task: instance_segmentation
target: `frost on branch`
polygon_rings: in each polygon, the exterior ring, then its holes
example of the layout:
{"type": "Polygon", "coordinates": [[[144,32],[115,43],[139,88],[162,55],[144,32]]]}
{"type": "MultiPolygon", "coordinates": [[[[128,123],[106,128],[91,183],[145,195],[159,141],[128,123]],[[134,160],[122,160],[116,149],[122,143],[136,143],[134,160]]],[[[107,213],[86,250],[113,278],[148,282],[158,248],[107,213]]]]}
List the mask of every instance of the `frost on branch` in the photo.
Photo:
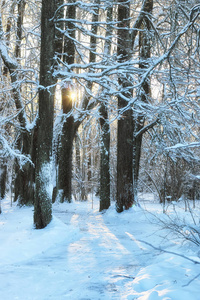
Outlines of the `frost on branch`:
{"type": "Polygon", "coordinates": [[[0,134],[0,157],[4,158],[17,159],[18,162],[20,167],[21,167],[27,163],[27,162],[33,164],[31,160],[28,156],[21,154],[21,152],[19,150],[15,149],[10,145],[9,144],[7,140],[0,134]]]}

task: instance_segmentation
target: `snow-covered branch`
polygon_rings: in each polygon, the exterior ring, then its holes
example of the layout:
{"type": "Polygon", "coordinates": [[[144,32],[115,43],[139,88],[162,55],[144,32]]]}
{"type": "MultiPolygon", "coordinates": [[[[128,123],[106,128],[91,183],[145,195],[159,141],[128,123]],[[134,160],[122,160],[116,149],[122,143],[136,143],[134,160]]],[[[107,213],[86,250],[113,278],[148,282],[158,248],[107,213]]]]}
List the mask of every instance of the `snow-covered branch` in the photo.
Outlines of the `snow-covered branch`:
{"type": "Polygon", "coordinates": [[[20,151],[15,149],[11,146],[9,144],[7,140],[0,134],[0,146],[1,144],[0,151],[0,156],[3,157],[7,158],[16,159],[18,160],[20,166],[22,166],[28,162],[29,163],[33,165],[33,164],[29,157],[25,155],[21,154],[21,152],[20,151]]]}

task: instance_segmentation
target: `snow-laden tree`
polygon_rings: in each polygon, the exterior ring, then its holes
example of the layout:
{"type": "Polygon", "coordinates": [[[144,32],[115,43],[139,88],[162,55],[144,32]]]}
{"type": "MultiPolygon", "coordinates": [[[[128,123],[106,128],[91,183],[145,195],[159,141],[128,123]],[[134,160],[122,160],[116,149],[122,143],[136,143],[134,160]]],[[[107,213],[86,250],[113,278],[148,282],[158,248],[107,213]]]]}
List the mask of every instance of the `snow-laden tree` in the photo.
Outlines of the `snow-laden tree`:
{"type": "MultiPolygon", "coordinates": [[[[93,76],[101,65],[97,60],[99,50],[97,44],[99,17],[100,1],[93,1],[95,2],[87,5],[82,3],[68,2],[58,7],[55,17],[56,28],[58,33],[58,37],[62,43],[57,43],[58,48],[62,52],[57,54],[57,70],[54,71],[57,78],[62,80],[60,84],[62,92],[62,107],[63,115],[61,119],[62,125],[61,124],[60,142],[58,146],[58,170],[57,191],[61,202],[66,201],[70,202],[72,198],[71,184],[72,180],[72,150],[74,137],[82,121],[86,118],[90,111],[98,103],[97,98],[95,99],[92,91],[94,84],[93,76]],[[79,97],[79,103],[72,104],[72,92],[76,90],[76,101],[79,97]],[[65,5],[67,10],[62,10],[65,5]],[[89,18],[83,20],[85,16],[89,18]],[[84,42],[83,36],[86,37],[84,42]],[[81,96],[78,96],[80,91],[81,96]]],[[[97,84],[96,89],[99,89],[97,84]]]]}
{"type": "MultiPolygon", "coordinates": [[[[69,30],[65,29],[65,39],[73,41],[75,46],[75,54],[76,58],[74,64],[59,62],[55,75],[63,81],[69,81],[77,90],[81,87],[84,91],[79,104],[75,104],[69,115],[74,117],[74,124],[80,124],[86,115],[92,113],[89,109],[100,103],[106,104],[108,108],[115,102],[115,109],[118,100],[118,120],[118,132],[122,132],[118,137],[118,190],[118,195],[122,195],[123,188],[125,195],[119,210],[131,206],[133,202],[137,200],[137,185],[139,174],[139,167],[142,145],[142,138],[146,132],[157,132],[158,136],[166,128],[166,141],[174,140],[171,134],[175,131],[174,121],[184,124],[181,112],[178,120],[177,116],[182,110],[189,98],[185,97],[182,101],[177,100],[176,88],[180,89],[180,93],[187,90],[173,77],[178,75],[178,70],[174,66],[174,54],[177,50],[180,56],[179,46],[182,39],[186,37],[191,27],[193,27],[198,17],[198,6],[193,8],[185,4],[175,5],[174,1],[170,2],[166,8],[160,0],[153,8],[153,1],[146,1],[134,3],[121,1],[112,3],[115,14],[113,21],[97,18],[95,11],[102,12],[109,9],[111,2],[103,1],[95,1],[91,3],[83,2],[76,4],[77,16],[74,22],[75,37],[71,37],[69,30]],[[109,26],[112,32],[111,45],[111,55],[105,55],[106,33],[109,26]],[[195,18],[182,26],[180,21],[184,19],[184,13],[185,9],[190,16],[194,13],[195,18]],[[97,46],[94,51],[92,43],[92,38],[97,40],[97,46]],[[124,125],[124,129],[120,130],[120,125],[124,125]],[[124,176],[129,171],[128,179],[124,176]],[[169,126],[165,126],[166,119],[169,126]],[[126,21],[125,14],[129,15],[126,21]],[[116,54],[116,45],[119,49],[116,54]],[[124,26],[119,26],[121,21],[124,26]],[[95,60],[89,58],[95,56],[95,60]],[[129,148],[129,154],[125,153],[129,148]],[[129,138],[124,137],[129,134],[129,138]],[[128,162],[125,167],[126,159],[128,162]],[[97,31],[93,31],[96,27],[97,31]]],[[[71,22],[70,18],[61,19],[57,18],[56,24],[71,22]]],[[[75,4],[72,2],[62,4],[68,8],[75,4]]],[[[179,126],[176,130],[187,133],[179,126]]],[[[161,147],[163,154],[166,147],[161,147]]],[[[175,140],[178,135],[174,134],[175,140]]]]}
{"type": "MultiPolygon", "coordinates": [[[[42,29],[41,36],[38,18],[41,7],[38,1],[2,1],[2,24],[0,45],[2,89],[1,98],[6,94],[11,104],[12,112],[1,110],[1,117],[14,115],[13,119],[7,122],[12,133],[8,138],[4,124],[1,130],[1,136],[11,145],[15,145],[15,153],[22,153],[31,159],[37,170],[37,182],[34,186],[35,176],[33,165],[26,163],[22,168],[16,163],[15,172],[15,199],[19,198],[22,205],[33,201],[35,185],[37,195],[42,193],[41,186],[46,184],[49,179],[52,130],[52,125],[54,121],[54,147],[55,177],[54,200],[57,196],[62,201],[72,201],[72,175],[79,181],[82,190],[89,191],[95,180],[96,190],[100,187],[100,211],[110,206],[110,184],[112,188],[112,195],[117,194],[117,208],[119,212],[131,206],[137,199],[138,179],[140,182],[139,169],[144,174],[144,161],[147,173],[157,186],[152,172],[160,170],[159,178],[166,182],[170,182],[169,170],[173,170],[171,178],[176,176],[175,168],[182,160],[187,161],[187,171],[198,162],[199,120],[199,7],[198,1],[156,1],[149,0],[139,1],[113,1],[101,0],[88,1],[56,0],[49,19],[49,32],[55,30],[55,37],[51,37],[55,49],[50,48],[46,56],[50,55],[50,60],[44,65],[45,60],[41,58],[41,69],[39,70],[39,44],[50,43],[42,29]],[[83,173],[76,176],[75,169],[72,173],[73,157],[77,158],[77,170],[83,173]],[[99,169],[99,150],[93,147],[97,139],[97,147],[101,146],[101,163],[99,169]],[[47,137],[43,136],[46,121],[50,132],[47,137]],[[56,85],[56,107],[53,103],[53,93],[56,85]],[[42,83],[37,79],[39,71],[41,79],[45,78],[49,80],[42,83]],[[49,103],[42,118],[45,100],[49,103]],[[39,144],[36,161],[36,143],[39,136],[39,144]],[[37,118],[38,94],[40,98],[39,103],[39,118],[37,118]],[[117,193],[113,189],[117,180],[117,193]],[[73,155],[73,144],[77,155],[73,155]],[[95,167],[99,173],[91,172],[95,167]],[[43,184],[41,180],[41,172],[44,176],[43,184]],[[109,185],[110,171],[112,180],[109,185]],[[97,130],[93,130],[96,121],[97,130]],[[97,131],[101,136],[97,137],[97,131]]],[[[44,188],[44,198],[49,199],[48,191],[44,188]]],[[[49,222],[42,221],[38,227],[44,226],[49,222]]],[[[40,204],[44,201],[36,197],[40,204]]]]}
{"type": "Polygon", "coordinates": [[[199,75],[199,56],[198,51],[199,9],[199,5],[194,2],[186,1],[170,1],[167,6],[163,6],[160,0],[159,5],[154,12],[158,17],[152,29],[155,34],[154,39],[156,47],[153,47],[154,60],[152,62],[153,71],[151,76],[152,96],[154,107],[153,111],[157,114],[159,121],[156,127],[150,130],[144,141],[148,143],[148,148],[144,151],[149,162],[148,179],[150,174],[150,176],[160,192],[160,200],[163,202],[167,195],[171,200],[177,200],[182,194],[187,184],[188,171],[194,174],[198,173],[199,165],[198,145],[199,137],[198,133],[199,123],[199,105],[198,101],[199,75]],[[163,34],[163,28],[165,28],[165,34],[163,34]]]}
{"type": "Polygon", "coordinates": [[[52,218],[52,192],[50,188],[51,186],[51,162],[52,148],[53,132],[54,110],[55,83],[55,79],[53,76],[53,70],[55,50],[55,28],[53,18],[56,6],[54,0],[49,1],[43,0],[42,3],[41,26],[41,44],[40,67],[40,77],[39,100],[38,128],[37,135],[36,173],[35,180],[36,181],[34,208],[34,224],[37,229],[46,227],[50,222],[52,218]]]}
{"type": "Polygon", "coordinates": [[[1,23],[0,53],[1,55],[1,76],[3,88],[1,94],[9,104],[7,114],[13,115],[8,121],[11,132],[10,138],[15,152],[21,153],[29,158],[22,166],[18,158],[13,166],[14,180],[14,199],[19,200],[19,204],[33,203],[34,193],[33,185],[34,177],[34,165],[30,161],[34,162],[35,145],[34,144],[34,125],[35,113],[34,100],[36,97],[36,90],[38,74],[37,68],[38,66],[37,53],[38,43],[38,31],[37,22],[33,26],[32,22],[36,22],[38,11],[38,6],[33,3],[28,3],[24,1],[13,1],[12,3],[8,1],[3,1],[1,9],[2,14],[1,23]],[[29,16],[27,19],[27,13],[29,16]]]}

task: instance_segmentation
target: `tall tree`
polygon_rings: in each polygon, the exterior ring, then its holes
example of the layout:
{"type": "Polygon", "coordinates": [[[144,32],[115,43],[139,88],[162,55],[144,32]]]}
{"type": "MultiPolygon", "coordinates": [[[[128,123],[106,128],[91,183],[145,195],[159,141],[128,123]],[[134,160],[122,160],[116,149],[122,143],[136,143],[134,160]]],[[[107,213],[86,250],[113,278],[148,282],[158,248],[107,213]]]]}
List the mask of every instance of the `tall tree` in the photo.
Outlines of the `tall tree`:
{"type": "Polygon", "coordinates": [[[53,77],[53,69],[55,50],[55,28],[53,18],[55,11],[55,0],[48,0],[50,1],[43,0],[42,3],[41,26],[41,46],[40,69],[40,79],[39,102],[39,112],[37,144],[36,173],[36,186],[34,208],[34,222],[36,229],[40,229],[46,227],[50,222],[52,218],[52,196],[50,191],[51,173],[51,163],[52,145],[53,129],[54,107],[55,80],[53,77]]]}
{"type": "MultiPolygon", "coordinates": [[[[128,209],[132,205],[134,201],[133,184],[133,152],[133,115],[132,108],[128,107],[122,115],[122,109],[128,106],[128,102],[132,97],[132,88],[129,79],[128,73],[124,74],[120,74],[119,79],[119,84],[121,89],[118,98],[118,105],[119,117],[118,121],[117,144],[117,197],[116,208],[118,212],[122,212],[124,209],[128,209]]],[[[120,0],[118,6],[118,32],[117,51],[119,64],[125,62],[129,60],[131,52],[131,42],[129,34],[130,26],[130,1],[120,0]]]]}
{"type": "MultiPolygon", "coordinates": [[[[59,197],[61,202],[66,201],[71,202],[72,198],[72,166],[73,140],[78,129],[83,120],[87,115],[87,111],[92,108],[87,106],[91,98],[91,92],[93,84],[93,80],[89,80],[85,85],[85,90],[86,92],[83,96],[79,110],[79,115],[74,121],[71,93],[76,76],[76,72],[77,70],[73,70],[73,64],[75,61],[75,49],[77,49],[80,43],[77,39],[76,33],[77,27],[85,33],[85,29],[75,25],[79,20],[74,21],[76,14],[76,3],[74,0],[67,8],[64,30],[64,34],[63,38],[64,40],[62,54],[63,60],[59,61],[62,68],[67,70],[63,75],[61,71],[62,85],[62,101],[63,115],[61,135],[60,139],[61,139],[58,152],[58,185],[59,197]]],[[[99,0],[97,0],[94,6],[92,13],[92,22],[91,29],[87,32],[89,36],[89,42],[90,46],[87,50],[89,53],[88,61],[91,66],[95,63],[96,55],[97,31],[98,26],[97,24],[98,18],[99,0]]],[[[61,20],[58,17],[56,23],[59,24],[61,20]]],[[[93,71],[92,66],[88,69],[92,73],[93,71]]],[[[80,55],[81,59],[82,61],[82,55],[80,55]]],[[[58,79],[59,77],[59,71],[58,73],[58,79]]],[[[94,102],[92,106],[93,108],[94,102]]]]}
{"type": "MultiPolygon", "coordinates": [[[[110,204],[110,127],[109,122],[108,105],[106,96],[101,95],[104,97],[100,104],[100,116],[101,136],[100,138],[101,146],[100,154],[101,152],[100,171],[100,206],[99,210],[101,211],[109,208],[110,204]]],[[[113,2],[111,1],[107,8],[107,18],[106,22],[107,24],[105,40],[104,53],[105,58],[109,65],[109,59],[111,54],[112,36],[113,31],[112,27],[113,13],[113,2]]]]}
{"type": "MultiPolygon", "coordinates": [[[[74,118],[72,114],[72,99],[71,95],[72,91],[72,85],[65,82],[61,89],[62,105],[63,114],[62,121],[62,127],[61,138],[59,147],[58,170],[58,188],[59,192],[60,202],[65,202],[63,201],[71,202],[72,194],[72,153],[73,149],[74,129],[74,118]]],[[[74,42],[75,36],[75,27],[73,21],[67,21],[65,24],[66,36],[65,34],[63,40],[63,44],[62,55],[63,63],[67,65],[72,65],[75,60],[75,46],[74,42]]],[[[73,0],[71,4],[74,4],[67,7],[66,18],[69,19],[75,20],[76,16],[76,10],[75,1],[73,0]]]]}
{"type": "MultiPolygon", "coordinates": [[[[133,99],[133,86],[129,72],[120,75],[119,82],[121,89],[118,98],[119,119],[118,124],[117,165],[117,211],[120,212],[131,207],[133,203],[137,201],[137,189],[142,141],[142,137],[145,131],[154,126],[158,122],[156,120],[144,128],[145,117],[145,112],[137,108],[144,105],[140,103],[147,103],[150,95],[150,86],[149,79],[147,75],[142,78],[138,88],[134,92],[137,96],[133,106],[130,101],[133,99]]],[[[130,2],[122,1],[118,5],[118,20],[119,24],[118,33],[118,58],[120,62],[128,62],[131,58],[132,49],[135,45],[136,37],[139,31],[139,68],[147,70],[150,56],[150,40],[151,16],[153,5],[153,0],[145,0],[142,4],[140,12],[133,26],[132,32],[129,36],[130,22],[130,2]],[[125,36],[125,42],[122,40],[125,36]]]]}
{"type": "MultiPolygon", "coordinates": [[[[153,0],[149,0],[144,3],[143,10],[143,15],[140,27],[139,36],[139,61],[140,59],[139,68],[142,69],[147,69],[149,65],[149,61],[151,54],[151,18],[153,6],[153,0]]],[[[145,120],[145,113],[134,113],[134,132],[133,141],[134,145],[133,148],[133,169],[134,191],[134,200],[137,201],[137,192],[139,172],[142,143],[143,134],[147,130],[141,130],[144,128],[145,120]]],[[[137,97],[139,102],[146,103],[150,102],[150,79],[148,76],[143,80],[139,89],[137,97]]],[[[151,124],[151,127],[157,123],[157,120],[151,124]]]]}
{"type": "MultiPolygon", "coordinates": [[[[15,180],[14,185],[15,183],[14,190],[15,190],[14,197],[14,201],[18,201],[19,205],[33,204],[33,188],[32,177],[31,172],[33,172],[33,165],[27,162],[22,168],[19,164],[16,159],[15,168],[15,180]]],[[[20,62],[22,58],[21,55],[21,47],[23,36],[23,29],[22,31],[26,2],[25,0],[21,0],[18,2],[17,9],[18,12],[17,17],[16,44],[15,47],[15,57],[18,62],[19,67],[20,66],[20,62]]],[[[28,121],[24,112],[24,118],[23,123],[21,119],[20,123],[22,126],[23,130],[20,131],[17,140],[17,147],[23,154],[27,155],[31,155],[32,132],[31,130],[27,130],[28,126],[28,121]]],[[[23,109],[23,103],[21,99],[21,88],[18,86],[14,94],[15,103],[17,104],[18,108],[23,109]]],[[[15,74],[11,74],[11,79],[14,85],[15,85],[18,79],[15,74]]]]}
{"type": "MultiPolygon", "coordinates": [[[[34,117],[27,114],[28,108],[33,102],[35,92],[30,89],[34,87],[35,75],[37,79],[37,60],[31,57],[31,62],[35,62],[31,65],[27,66],[26,61],[31,55],[32,49],[30,42],[35,44],[35,49],[37,49],[37,44],[33,43],[35,35],[27,34],[24,28],[24,22],[26,11],[30,7],[26,5],[27,1],[22,0],[20,1],[13,1],[10,6],[5,5],[7,10],[9,8],[9,17],[6,19],[4,14],[5,33],[3,30],[3,26],[2,26],[0,42],[0,53],[4,63],[3,73],[2,76],[5,87],[5,94],[7,94],[8,85],[11,85],[10,90],[10,95],[7,99],[12,99],[15,106],[13,110],[16,115],[14,125],[15,139],[16,137],[15,145],[18,151],[30,158],[22,165],[19,159],[15,155],[14,186],[14,200],[18,200],[19,205],[29,204],[33,204],[34,200],[34,169],[33,164],[29,164],[31,160],[35,163],[35,128],[32,124],[30,127],[30,121],[34,119],[34,117]],[[22,42],[26,36],[26,45],[22,42]],[[10,21],[16,19],[16,27],[14,22],[10,21]],[[29,49],[27,56],[26,47],[29,49]],[[23,93],[27,90],[27,94],[23,93]]],[[[35,15],[33,12],[33,19],[35,22],[35,15]]]]}

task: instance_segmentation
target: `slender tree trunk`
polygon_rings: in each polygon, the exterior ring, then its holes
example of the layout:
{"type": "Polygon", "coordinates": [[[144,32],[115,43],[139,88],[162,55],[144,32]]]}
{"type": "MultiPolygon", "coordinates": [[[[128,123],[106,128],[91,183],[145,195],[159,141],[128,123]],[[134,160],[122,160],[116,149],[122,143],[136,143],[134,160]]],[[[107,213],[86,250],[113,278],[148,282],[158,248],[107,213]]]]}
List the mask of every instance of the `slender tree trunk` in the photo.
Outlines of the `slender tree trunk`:
{"type": "Polygon", "coordinates": [[[6,186],[7,172],[7,168],[6,163],[7,162],[3,161],[1,166],[0,169],[0,199],[3,199],[5,197],[6,191],[6,186]]]}
{"type": "Polygon", "coordinates": [[[83,151],[82,154],[82,158],[81,175],[81,200],[83,201],[87,200],[87,195],[86,186],[85,182],[87,181],[87,168],[86,170],[87,154],[85,145],[86,135],[86,130],[82,128],[82,147],[83,151]]]}
{"type": "Polygon", "coordinates": [[[110,163],[109,165],[110,159],[110,130],[108,114],[107,107],[102,102],[100,109],[101,116],[100,120],[101,130],[101,148],[100,152],[101,152],[100,173],[100,211],[105,210],[103,209],[108,209],[110,205],[110,163]]]}
{"type": "MultiPolygon", "coordinates": [[[[73,116],[69,113],[72,109],[72,103],[70,97],[70,87],[66,87],[66,90],[63,89],[62,95],[62,102],[64,117],[59,154],[59,160],[58,183],[58,187],[60,199],[61,202],[66,201],[71,202],[72,196],[72,164],[73,144],[73,140],[76,132],[81,122],[79,121],[74,122],[73,116]]],[[[93,15],[93,19],[92,20],[93,24],[91,30],[92,34],[90,40],[90,46],[91,50],[89,56],[89,62],[95,62],[96,54],[96,36],[97,30],[98,12],[98,8],[93,15]]],[[[64,38],[64,46],[63,59],[65,63],[69,64],[73,64],[75,56],[75,46],[73,40],[64,38]]],[[[74,19],[76,14],[76,9],[75,5],[69,5],[67,12],[67,18],[74,19]]],[[[68,22],[67,25],[68,34],[73,38],[75,38],[75,28],[73,22],[68,22]]],[[[84,102],[86,107],[89,101],[89,97],[85,97],[84,102]]],[[[92,89],[92,82],[88,82],[87,89],[92,89]]],[[[74,4],[77,1],[73,0],[74,4]]],[[[101,1],[97,0],[98,4],[101,1]]]]}
{"type": "Polygon", "coordinates": [[[40,229],[46,227],[50,222],[52,218],[52,196],[50,192],[51,172],[51,163],[53,128],[54,102],[55,83],[52,74],[53,61],[55,52],[55,28],[52,20],[55,10],[55,0],[42,0],[41,30],[41,41],[40,74],[40,85],[41,87],[39,93],[39,111],[38,130],[36,162],[36,184],[34,208],[34,222],[36,229],[40,229]]]}
{"type": "MultiPolygon", "coordinates": [[[[16,160],[15,167],[15,172],[16,174],[14,192],[15,190],[14,201],[18,200],[18,204],[21,206],[26,205],[32,205],[34,202],[34,195],[33,197],[34,191],[33,176],[34,170],[34,166],[29,163],[31,162],[27,162],[22,166],[21,167],[17,161],[16,160]]],[[[27,131],[23,132],[21,132],[20,135],[18,143],[18,149],[21,150],[22,154],[26,155],[30,155],[31,159],[32,147],[32,133],[27,131]]]]}
{"type": "MultiPolygon", "coordinates": [[[[86,155],[87,167],[87,182],[86,187],[87,185],[87,189],[86,191],[87,195],[91,193],[92,191],[92,182],[93,178],[92,169],[93,165],[92,164],[92,155],[93,155],[92,151],[92,147],[91,142],[89,142],[87,145],[86,155]]],[[[91,141],[91,130],[89,134],[90,141],[91,141]]],[[[87,144],[87,141],[86,142],[87,144]]]]}
{"type": "Polygon", "coordinates": [[[62,89],[62,97],[64,118],[62,126],[62,130],[60,146],[59,153],[59,159],[58,182],[58,188],[59,192],[60,202],[65,202],[63,201],[72,202],[72,158],[73,150],[74,128],[74,119],[72,115],[67,116],[67,112],[70,114],[72,107],[71,91],[70,88],[62,89]]]}
{"type": "MultiPolygon", "coordinates": [[[[15,192],[14,201],[18,200],[19,205],[23,206],[24,205],[33,204],[34,200],[34,186],[33,179],[34,167],[28,161],[22,168],[16,161],[15,171],[16,175],[15,182],[15,192]]],[[[20,123],[23,124],[23,131],[20,132],[18,143],[18,149],[25,155],[29,155],[31,156],[33,144],[32,143],[32,132],[26,129],[27,122],[24,110],[22,112],[22,116],[18,118],[21,119],[20,123]]],[[[17,5],[18,5],[17,29],[16,36],[15,56],[20,64],[21,54],[21,47],[23,35],[22,26],[23,28],[24,10],[25,12],[26,0],[19,0],[17,5]]],[[[18,86],[15,91],[14,87],[14,97],[16,105],[18,109],[22,109],[20,102],[22,103],[20,97],[21,99],[21,92],[18,86]]],[[[14,86],[18,78],[15,78],[15,74],[12,74],[11,79],[14,86]]]]}
{"type": "MultiPolygon", "coordinates": [[[[22,129],[19,135],[18,142],[18,149],[25,155],[31,155],[34,146],[32,142],[32,132],[27,129],[28,122],[26,116],[25,109],[21,97],[21,93],[20,88],[17,83],[18,81],[18,75],[16,71],[18,67],[17,63],[10,59],[7,53],[7,50],[0,52],[6,67],[5,72],[9,71],[11,79],[13,99],[14,99],[16,108],[18,111],[18,118],[20,125],[22,129]]],[[[33,203],[33,193],[34,186],[32,181],[34,170],[33,166],[28,163],[20,167],[17,161],[15,167],[16,178],[15,179],[15,194],[14,201],[19,200],[19,205],[29,204],[33,203]]],[[[16,39],[16,45],[15,52],[16,58],[18,61],[21,57],[21,51],[22,31],[23,19],[26,1],[22,0],[18,2],[17,34],[16,39]]],[[[7,24],[6,32],[11,29],[11,24],[9,20],[7,24]]],[[[0,25],[2,27],[1,20],[0,25]]]]}
{"type": "MultiPolygon", "coordinates": [[[[24,193],[26,189],[24,189],[28,183],[29,177],[27,173],[27,169],[28,167],[26,163],[26,167],[21,167],[16,159],[15,166],[15,185],[14,190],[15,192],[14,197],[14,201],[18,201],[19,205],[24,205],[28,199],[26,199],[24,193]]],[[[25,7],[26,3],[24,0],[20,0],[17,4],[18,15],[17,18],[16,42],[15,49],[15,57],[20,64],[21,54],[22,34],[22,30],[24,14],[25,7]]],[[[29,135],[28,133],[25,129],[24,132],[21,131],[18,138],[17,145],[18,149],[24,154],[29,154],[30,148],[28,144],[29,144],[29,135]]],[[[17,89],[14,93],[15,102],[17,103],[21,97],[20,87],[17,87],[17,89]]],[[[15,78],[12,74],[11,78],[13,84],[15,84],[17,80],[17,78],[15,78]]],[[[26,120],[25,120],[23,125],[26,126],[26,120]]],[[[23,117],[25,118],[25,114],[23,117]]]]}
{"type": "MultiPolygon", "coordinates": [[[[65,26],[64,22],[59,22],[57,23],[56,24],[55,41],[55,51],[57,56],[61,59],[62,59],[63,55],[63,44],[64,40],[63,36],[63,32],[65,28],[65,26]]],[[[64,9],[65,9],[63,5],[64,4],[64,0],[56,0],[56,8],[57,12],[56,17],[61,20],[64,18],[64,9]]]]}
{"type": "MultiPolygon", "coordinates": [[[[59,21],[61,22],[56,22],[55,39],[55,53],[57,57],[61,60],[63,59],[63,40],[64,42],[63,34],[65,27],[65,26],[64,22],[59,21]]],[[[61,138],[59,134],[58,136],[54,136],[55,142],[55,147],[54,151],[55,163],[56,172],[55,176],[56,176],[53,189],[52,198],[52,202],[54,203],[57,199],[59,187],[58,183],[59,183],[58,175],[59,165],[59,148],[60,150],[59,144],[61,138]]],[[[61,21],[64,17],[64,9],[65,9],[63,5],[64,4],[64,0],[56,0],[56,9],[57,13],[56,14],[56,18],[61,21]]]]}
{"type": "MultiPolygon", "coordinates": [[[[74,119],[72,114],[72,106],[71,89],[71,85],[62,88],[62,98],[63,120],[61,138],[59,151],[59,155],[58,184],[58,188],[59,192],[60,202],[65,202],[63,201],[72,202],[72,165],[73,145],[73,141],[75,133],[74,126],[74,119]]],[[[74,43],[72,39],[64,39],[63,61],[69,65],[74,63],[75,55],[75,47],[74,43]]],[[[67,18],[75,19],[76,15],[76,9],[75,5],[70,5],[67,10],[67,18]]],[[[68,22],[66,28],[70,37],[75,38],[75,30],[73,22],[68,22]]]]}
{"type": "MultiPolygon", "coordinates": [[[[133,123],[132,108],[127,108],[125,112],[121,114],[120,110],[128,105],[128,99],[132,97],[132,90],[130,84],[127,79],[127,77],[122,75],[119,79],[119,83],[121,87],[120,95],[118,97],[118,108],[120,113],[118,122],[117,143],[117,199],[116,206],[117,212],[121,212],[125,209],[127,209],[132,205],[134,201],[133,184],[133,151],[133,123]]],[[[130,12],[130,2],[125,0],[120,0],[118,6],[118,45],[117,50],[118,58],[119,62],[123,62],[129,59],[131,50],[131,46],[129,34],[130,20],[129,22],[130,12]]]]}
{"type": "Polygon", "coordinates": [[[24,13],[26,2],[25,0],[19,0],[18,3],[18,9],[17,26],[16,42],[15,53],[15,57],[17,58],[21,58],[21,49],[22,33],[22,27],[23,23],[24,13]]]}
{"type": "MultiPolygon", "coordinates": [[[[139,67],[142,69],[146,69],[148,66],[148,60],[151,54],[151,45],[150,47],[151,42],[150,31],[151,27],[150,20],[153,7],[153,0],[150,0],[145,3],[143,11],[145,12],[141,26],[139,34],[139,55],[140,60],[139,67]]],[[[138,201],[137,200],[137,192],[138,184],[139,170],[141,153],[142,141],[143,133],[137,137],[134,136],[134,140],[133,163],[133,169],[134,175],[133,173],[134,183],[134,200],[138,201]]],[[[148,98],[150,97],[150,82],[148,77],[143,83],[140,89],[138,96],[141,102],[148,102],[148,98]]],[[[145,118],[142,114],[138,116],[134,117],[134,133],[139,132],[144,126],[145,118]]]]}
{"type": "Polygon", "coordinates": [[[75,177],[76,183],[76,185],[74,193],[75,200],[79,199],[80,201],[81,195],[81,184],[82,180],[81,175],[81,160],[80,143],[80,139],[77,132],[76,131],[75,138],[75,173],[76,179],[75,177]]]}
{"type": "MultiPolygon", "coordinates": [[[[101,211],[110,207],[110,131],[108,111],[107,104],[106,102],[102,102],[100,105],[100,110],[101,140],[101,146],[100,153],[101,157],[100,168],[100,206],[99,210],[101,211]]],[[[112,28],[109,24],[112,22],[113,18],[113,3],[111,3],[107,10],[107,24],[106,37],[107,39],[105,43],[104,52],[105,57],[109,60],[109,58],[111,50],[112,38],[111,40],[112,32],[112,28]]]]}
{"type": "MultiPolygon", "coordinates": [[[[8,16],[6,24],[5,28],[6,44],[9,47],[10,38],[11,34],[11,30],[13,22],[13,17],[16,5],[16,3],[17,2],[13,1],[11,7],[10,6],[9,17],[8,16]]],[[[9,71],[9,69],[7,65],[5,63],[3,70],[3,75],[6,76],[7,76],[7,75],[9,71]]]]}

